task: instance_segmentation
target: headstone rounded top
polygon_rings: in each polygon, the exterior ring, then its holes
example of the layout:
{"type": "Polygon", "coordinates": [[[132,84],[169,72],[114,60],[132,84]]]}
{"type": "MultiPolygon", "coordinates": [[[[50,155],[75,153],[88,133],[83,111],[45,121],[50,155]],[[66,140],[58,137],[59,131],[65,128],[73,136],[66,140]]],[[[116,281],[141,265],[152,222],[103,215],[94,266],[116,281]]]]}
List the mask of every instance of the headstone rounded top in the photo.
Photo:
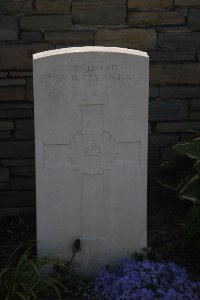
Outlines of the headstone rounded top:
{"type": "Polygon", "coordinates": [[[148,55],[146,52],[138,51],[140,50],[135,50],[124,48],[113,47],[93,46],[86,46],[82,47],[74,47],[64,48],[53,50],[46,51],[37,53],[33,55],[33,59],[36,60],[36,59],[45,58],[51,56],[55,56],[65,54],[84,53],[96,52],[101,53],[116,53],[127,54],[137,56],[147,57],[148,59],[148,55]]]}

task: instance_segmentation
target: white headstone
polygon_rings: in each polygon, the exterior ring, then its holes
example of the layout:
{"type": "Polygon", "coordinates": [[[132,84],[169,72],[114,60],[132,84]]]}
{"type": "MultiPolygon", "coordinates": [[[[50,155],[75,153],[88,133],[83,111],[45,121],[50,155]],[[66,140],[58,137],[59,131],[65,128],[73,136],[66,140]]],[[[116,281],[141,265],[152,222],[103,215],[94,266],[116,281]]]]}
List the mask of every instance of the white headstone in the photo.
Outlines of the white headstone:
{"type": "Polygon", "coordinates": [[[146,245],[147,235],[146,213],[147,162],[148,74],[149,69],[147,53],[127,49],[100,47],[84,47],[61,49],[34,54],[34,90],[35,112],[36,164],[37,214],[37,234],[39,255],[55,255],[67,258],[71,258],[72,244],[79,238],[81,242],[81,251],[76,255],[76,260],[80,266],[80,272],[90,274],[97,271],[99,267],[128,257],[146,245]]]}

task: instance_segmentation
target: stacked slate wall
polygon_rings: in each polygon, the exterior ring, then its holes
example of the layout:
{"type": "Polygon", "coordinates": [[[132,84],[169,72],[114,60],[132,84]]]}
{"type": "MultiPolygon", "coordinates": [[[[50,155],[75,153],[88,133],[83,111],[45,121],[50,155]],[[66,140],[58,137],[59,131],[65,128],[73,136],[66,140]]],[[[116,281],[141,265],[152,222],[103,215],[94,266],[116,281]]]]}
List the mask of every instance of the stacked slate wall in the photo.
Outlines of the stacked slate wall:
{"type": "Polygon", "coordinates": [[[200,129],[200,0],[78,0],[0,0],[0,209],[0,215],[5,213],[14,214],[24,211],[34,210],[35,200],[34,143],[32,73],[32,53],[63,47],[93,45],[124,47],[147,51],[150,57],[150,94],[149,117],[149,197],[160,197],[160,191],[153,180],[160,161],[172,159],[174,154],[171,149],[172,145],[189,136],[188,129],[200,129]]]}

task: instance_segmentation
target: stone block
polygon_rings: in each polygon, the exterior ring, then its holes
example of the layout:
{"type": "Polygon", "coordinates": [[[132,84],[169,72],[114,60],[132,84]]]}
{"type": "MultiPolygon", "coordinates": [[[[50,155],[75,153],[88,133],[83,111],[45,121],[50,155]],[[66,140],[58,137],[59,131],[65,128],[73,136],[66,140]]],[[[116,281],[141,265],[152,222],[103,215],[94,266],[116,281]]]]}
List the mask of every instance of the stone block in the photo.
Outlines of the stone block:
{"type": "Polygon", "coordinates": [[[131,26],[148,26],[167,25],[185,24],[185,17],[184,12],[174,11],[146,11],[142,12],[138,11],[136,11],[128,13],[128,24],[131,26]]]}
{"type": "Polygon", "coordinates": [[[16,127],[15,130],[14,135],[16,139],[23,139],[21,140],[29,139],[33,139],[34,137],[34,127],[33,120],[17,120],[15,123],[16,127]]]}
{"type": "Polygon", "coordinates": [[[6,192],[0,192],[0,208],[11,208],[24,207],[35,206],[35,192],[33,191],[10,191],[6,192]]]}
{"type": "Polygon", "coordinates": [[[21,39],[28,42],[33,42],[40,41],[42,38],[42,33],[39,31],[23,31],[21,34],[21,39]]]}
{"type": "Polygon", "coordinates": [[[188,16],[188,20],[189,28],[192,30],[198,30],[196,31],[200,30],[200,9],[191,9],[189,12],[188,16]]]}
{"type": "Polygon", "coordinates": [[[0,182],[0,190],[9,190],[10,186],[10,183],[8,182],[0,182]]]}
{"type": "Polygon", "coordinates": [[[158,47],[160,48],[173,49],[199,49],[200,41],[200,32],[189,32],[178,30],[180,31],[168,32],[158,32],[158,47]]]}
{"type": "Polygon", "coordinates": [[[27,84],[25,83],[27,82],[23,79],[14,79],[9,78],[5,79],[0,79],[0,87],[5,86],[3,87],[8,86],[6,87],[11,86],[19,86],[27,84]]]}
{"type": "Polygon", "coordinates": [[[13,130],[14,128],[14,122],[12,121],[0,121],[0,130],[2,131],[3,130],[7,131],[8,130],[13,130]]]}
{"type": "Polygon", "coordinates": [[[161,151],[161,160],[164,161],[170,161],[174,160],[176,155],[174,149],[173,151],[172,147],[168,148],[162,148],[161,151]]]}
{"type": "Polygon", "coordinates": [[[174,5],[177,6],[184,6],[188,7],[189,5],[189,7],[194,6],[200,6],[200,0],[174,0],[174,5]]]}
{"type": "MultiPolygon", "coordinates": [[[[190,110],[193,111],[200,111],[200,99],[193,99],[192,101],[191,99],[190,106],[190,110]]],[[[200,93],[199,91],[199,95],[200,97],[200,93]]]]}
{"type": "Polygon", "coordinates": [[[35,167],[31,165],[32,166],[22,166],[12,167],[11,170],[12,175],[15,176],[31,177],[35,176],[35,167]]]}
{"type": "Polygon", "coordinates": [[[35,178],[25,178],[15,177],[17,178],[12,178],[11,181],[11,190],[35,190],[35,178]]]}
{"type": "Polygon", "coordinates": [[[33,1],[31,0],[1,0],[0,3],[0,11],[3,13],[18,13],[33,12],[33,4],[32,6],[33,1]]]}
{"type": "Polygon", "coordinates": [[[18,38],[18,27],[17,18],[16,16],[6,15],[0,15],[0,40],[6,40],[8,41],[13,40],[17,40],[18,38]]]}
{"type": "Polygon", "coordinates": [[[0,131],[0,139],[2,140],[6,139],[10,139],[11,137],[11,131],[0,131]]]}
{"type": "Polygon", "coordinates": [[[165,101],[158,100],[160,101],[155,100],[157,101],[150,101],[149,106],[149,118],[150,122],[166,121],[179,120],[187,120],[188,118],[188,102],[183,100],[163,100],[165,101]]]}
{"type": "Polygon", "coordinates": [[[33,158],[34,156],[34,143],[31,141],[3,141],[5,142],[0,142],[0,158],[33,158]]]}
{"type": "Polygon", "coordinates": [[[172,122],[164,123],[166,122],[158,123],[157,123],[156,127],[158,132],[168,133],[179,132],[187,132],[189,130],[200,129],[200,122],[194,122],[188,121],[190,122],[172,122]]]}
{"type": "Polygon", "coordinates": [[[179,139],[178,135],[172,134],[157,134],[149,137],[149,147],[160,147],[169,147],[175,145],[177,142],[178,144],[179,139]]]}
{"type": "Polygon", "coordinates": [[[191,84],[200,84],[200,64],[191,62],[192,63],[183,63],[185,64],[178,63],[174,64],[170,63],[167,64],[163,63],[152,63],[150,67],[150,84],[154,85],[159,84],[163,85],[172,84],[176,85],[177,84],[186,84],[190,85],[191,84]]]}
{"type": "Polygon", "coordinates": [[[97,25],[120,25],[125,23],[126,13],[126,0],[90,0],[73,0],[72,3],[72,10],[73,22],[76,23],[80,24],[97,25]]]}
{"type": "Polygon", "coordinates": [[[45,51],[55,48],[53,47],[55,46],[48,44],[41,43],[39,44],[32,43],[34,44],[30,44],[24,45],[20,44],[0,45],[0,69],[11,70],[31,70],[32,68],[32,57],[33,53],[45,51]]]}
{"type": "Polygon", "coordinates": [[[10,71],[9,73],[10,77],[32,77],[33,75],[32,71],[10,71]]]}
{"type": "Polygon", "coordinates": [[[8,182],[10,178],[10,173],[8,168],[4,168],[0,167],[0,182],[8,182]]]}
{"type": "Polygon", "coordinates": [[[168,8],[173,7],[173,0],[150,0],[152,1],[146,0],[128,0],[128,8],[130,9],[141,8],[139,9],[150,8],[168,8]]]}
{"type": "Polygon", "coordinates": [[[8,77],[8,72],[0,72],[0,78],[4,78],[8,77]]]}
{"type": "Polygon", "coordinates": [[[150,86],[149,89],[149,97],[151,98],[155,98],[159,96],[159,92],[160,92],[159,86],[150,86]]]}
{"type": "Polygon", "coordinates": [[[39,0],[35,0],[35,7],[38,12],[59,13],[70,13],[71,11],[71,4],[72,0],[39,0]]]}
{"type": "Polygon", "coordinates": [[[160,97],[163,98],[183,98],[187,99],[198,98],[200,95],[200,87],[198,86],[170,86],[166,87],[160,87],[160,97]]]}
{"type": "Polygon", "coordinates": [[[153,29],[120,29],[116,30],[108,29],[98,29],[95,38],[95,44],[98,45],[114,47],[123,47],[137,49],[154,49],[156,45],[157,38],[156,31],[153,29]]]}
{"type": "MultiPolygon", "coordinates": [[[[20,169],[24,167],[29,167],[30,169],[34,167],[35,161],[34,159],[10,159],[8,160],[1,160],[1,162],[2,166],[9,167],[18,167],[16,168],[20,167],[20,169]]],[[[19,169],[18,170],[20,173],[19,169]]],[[[21,173],[20,175],[22,176],[21,173]]]]}
{"type": "Polygon", "coordinates": [[[27,78],[26,80],[27,84],[26,89],[26,100],[31,101],[33,101],[33,81],[32,76],[31,78],[27,78]]]}
{"type": "Polygon", "coordinates": [[[13,119],[24,118],[28,118],[33,117],[33,107],[32,103],[26,103],[14,102],[16,103],[11,102],[9,103],[1,102],[0,105],[0,118],[3,119],[13,119]]]}
{"type": "Polygon", "coordinates": [[[0,101],[17,100],[21,101],[25,99],[25,87],[23,86],[11,86],[7,87],[8,86],[4,87],[0,87],[0,101]]]}
{"type": "Polygon", "coordinates": [[[66,45],[93,45],[95,37],[94,36],[94,31],[90,30],[63,30],[61,31],[51,31],[45,32],[45,40],[50,42],[57,43],[63,43],[66,45]]]}
{"type": "Polygon", "coordinates": [[[71,20],[71,16],[69,15],[65,15],[62,14],[58,15],[26,15],[21,17],[20,23],[20,27],[23,29],[39,29],[37,30],[44,29],[63,29],[71,26],[72,25],[71,20]]]}
{"type": "Polygon", "coordinates": [[[194,61],[196,57],[196,53],[195,51],[183,50],[160,50],[162,51],[157,50],[155,51],[149,51],[148,53],[151,62],[162,61],[194,61]]]}
{"type": "Polygon", "coordinates": [[[196,112],[190,112],[189,117],[190,120],[195,120],[199,121],[200,119],[200,111],[196,112]]]}

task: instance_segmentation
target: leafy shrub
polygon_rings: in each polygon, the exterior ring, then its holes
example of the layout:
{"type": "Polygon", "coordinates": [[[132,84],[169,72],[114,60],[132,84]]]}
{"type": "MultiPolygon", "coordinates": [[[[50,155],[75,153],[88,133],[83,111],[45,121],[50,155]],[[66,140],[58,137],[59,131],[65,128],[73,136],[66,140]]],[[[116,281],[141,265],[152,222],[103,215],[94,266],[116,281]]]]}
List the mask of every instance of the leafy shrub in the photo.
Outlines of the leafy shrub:
{"type": "Polygon", "coordinates": [[[200,261],[200,211],[200,207],[199,205],[195,205],[195,206],[191,208],[191,212],[182,226],[182,248],[184,248],[187,255],[191,258],[196,260],[197,262],[200,261]]]}
{"type": "MultiPolygon", "coordinates": [[[[58,265],[65,267],[65,262],[59,259],[55,258],[48,257],[36,258],[33,254],[33,244],[24,244],[15,248],[12,252],[8,254],[4,260],[0,265],[0,298],[4,300],[25,300],[40,299],[45,293],[54,292],[54,299],[61,299],[59,288],[64,286],[60,282],[52,277],[42,276],[41,272],[41,268],[58,265]]],[[[67,269],[69,267],[66,265],[67,269]]]]}
{"type": "Polygon", "coordinates": [[[200,203],[200,137],[193,139],[176,144],[173,148],[176,152],[177,156],[175,160],[171,162],[165,162],[161,165],[161,169],[157,180],[160,184],[172,190],[176,191],[177,197],[183,200],[189,200],[195,203],[200,203]]]}
{"type": "Polygon", "coordinates": [[[114,271],[103,270],[98,273],[91,285],[91,292],[85,294],[85,299],[114,300],[156,300],[199,300],[198,290],[200,287],[200,282],[193,282],[189,280],[186,270],[177,266],[173,263],[165,263],[151,262],[146,260],[142,261],[129,261],[131,260],[119,263],[118,268],[114,271]]]}

